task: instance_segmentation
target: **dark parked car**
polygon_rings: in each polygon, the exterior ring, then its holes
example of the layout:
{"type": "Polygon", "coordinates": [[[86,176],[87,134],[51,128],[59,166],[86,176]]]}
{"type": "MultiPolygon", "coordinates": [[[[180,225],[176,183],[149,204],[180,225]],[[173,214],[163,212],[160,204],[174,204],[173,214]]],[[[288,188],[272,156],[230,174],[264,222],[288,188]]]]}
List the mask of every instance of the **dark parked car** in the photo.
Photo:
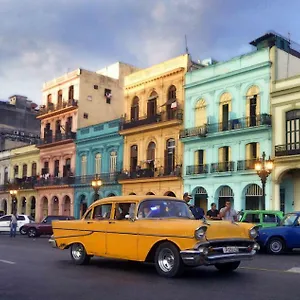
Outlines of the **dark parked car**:
{"type": "Polygon", "coordinates": [[[27,234],[29,238],[30,237],[37,237],[41,235],[51,235],[53,234],[52,227],[52,221],[55,220],[73,220],[76,218],[69,216],[63,216],[51,215],[46,217],[40,222],[42,223],[30,223],[26,224],[20,228],[20,233],[23,235],[27,234]]]}
{"type": "Polygon", "coordinates": [[[261,248],[267,250],[268,253],[277,254],[294,249],[295,248],[300,248],[300,212],[290,213],[285,215],[285,216],[281,222],[280,226],[271,228],[265,228],[259,229],[259,234],[256,241],[260,244],[261,248]]]}

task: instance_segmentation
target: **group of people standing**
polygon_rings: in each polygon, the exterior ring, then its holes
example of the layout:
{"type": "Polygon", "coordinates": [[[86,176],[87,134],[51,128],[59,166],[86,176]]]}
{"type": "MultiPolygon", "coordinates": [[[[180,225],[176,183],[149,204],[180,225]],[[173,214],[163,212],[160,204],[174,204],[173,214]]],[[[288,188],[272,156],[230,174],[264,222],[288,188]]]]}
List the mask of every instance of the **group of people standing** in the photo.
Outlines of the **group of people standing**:
{"type": "Polygon", "coordinates": [[[230,201],[226,201],[225,206],[219,210],[217,208],[216,203],[212,203],[211,205],[211,209],[206,212],[206,215],[202,208],[191,205],[189,203],[192,198],[190,194],[186,192],[183,196],[183,200],[187,203],[190,208],[191,211],[195,218],[196,219],[203,219],[204,217],[211,220],[224,220],[236,222],[237,220],[237,212],[232,208],[231,203],[230,201]]]}

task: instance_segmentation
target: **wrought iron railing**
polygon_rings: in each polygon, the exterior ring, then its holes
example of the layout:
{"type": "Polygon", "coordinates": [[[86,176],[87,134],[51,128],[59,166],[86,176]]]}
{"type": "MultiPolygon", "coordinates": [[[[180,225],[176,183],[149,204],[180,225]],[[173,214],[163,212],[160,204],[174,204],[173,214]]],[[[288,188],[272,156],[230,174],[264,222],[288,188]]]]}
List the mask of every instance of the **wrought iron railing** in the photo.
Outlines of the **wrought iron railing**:
{"type": "Polygon", "coordinates": [[[300,153],[300,142],[296,142],[298,143],[285,144],[281,145],[276,145],[275,148],[275,156],[280,156],[295,155],[299,155],[300,153]]]}
{"type": "Polygon", "coordinates": [[[186,175],[192,175],[203,174],[207,174],[209,172],[209,168],[208,164],[204,164],[200,165],[191,165],[186,167],[186,175]]]}
{"type": "Polygon", "coordinates": [[[48,103],[47,105],[42,105],[39,110],[39,115],[41,115],[56,111],[64,108],[71,107],[77,107],[78,105],[78,101],[73,99],[71,99],[67,101],[63,101],[56,104],[52,103],[48,103]]]}
{"type": "Polygon", "coordinates": [[[39,145],[42,145],[49,144],[61,141],[68,140],[75,140],[76,138],[76,132],[68,132],[64,134],[57,134],[53,136],[54,135],[47,136],[39,141],[39,145]]]}
{"type": "Polygon", "coordinates": [[[249,170],[253,170],[255,169],[255,165],[256,159],[251,159],[249,160],[239,160],[237,163],[237,171],[249,170]]]}
{"type": "Polygon", "coordinates": [[[118,182],[118,174],[119,176],[120,172],[115,172],[113,173],[104,173],[91,175],[81,176],[75,176],[74,179],[74,184],[81,185],[91,185],[92,180],[93,180],[96,178],[102,181],[102,184],[117,184],[118,182]]]}
{"type": "Polygon", "coordinates": [[[235,170],[235,162],[231,161],[227,162],[212,163],[210,167],[210,171],[211,173],[224,172],[230,172],[235,170]]]}

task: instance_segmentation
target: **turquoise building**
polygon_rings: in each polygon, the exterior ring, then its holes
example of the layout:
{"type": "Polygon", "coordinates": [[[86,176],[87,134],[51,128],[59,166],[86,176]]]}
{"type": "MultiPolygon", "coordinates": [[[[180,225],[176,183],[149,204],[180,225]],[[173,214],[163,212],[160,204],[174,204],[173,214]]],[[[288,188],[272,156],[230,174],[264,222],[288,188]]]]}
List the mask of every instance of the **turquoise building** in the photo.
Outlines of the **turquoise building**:
{"type": "Polygon", "coordinates": [[[117,177],[122,168],[123,154],[123,137],[119,135],[120,118],[111,121],[83,128],[77,130],[76,145],[76,174],[74,188],[74,197],[75,201],[74,210],[74,216],[78,218],[84,213],[87,208],[95,199],[95,192],[92,186],[92,180],[96,178],[96,177],[101,179],[102,184],[97,194],[99,199],[112,196],[120,196],[122,192],[121,184],[118,184],[117,177]]]}
{"type": "Polygon", "coordinates": [[[181,140],[184,144],[184,190],[192,193],[195,203],[205,210],[209,209],[212,202],[216,203],[219,209],[223,207],[226,201],[230,200],[236,210],[247,209],[269,209],[271,205],[271,176],[267,179],[266,188],[266,203],[262,203],[262,188],[261,181],[254,168],[254,164],[257,158],[261,157],[263,150],[269,158],[272,153],[272,135],[270,109],[270,93],[271,64],[269,52],[269,48],[262,48],[258,50],[232,59],[226,62],[212,64],[202,69],[189,72],[186,76],[185,95],[185,119],[184,129],[180,133],[181,140]]]}

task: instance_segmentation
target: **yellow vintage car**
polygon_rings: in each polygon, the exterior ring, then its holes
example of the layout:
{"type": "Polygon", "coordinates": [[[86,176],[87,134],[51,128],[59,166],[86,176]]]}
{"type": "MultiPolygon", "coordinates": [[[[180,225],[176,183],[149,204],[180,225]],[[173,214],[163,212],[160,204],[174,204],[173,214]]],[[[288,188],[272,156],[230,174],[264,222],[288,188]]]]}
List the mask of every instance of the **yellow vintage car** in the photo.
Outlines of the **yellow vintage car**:
{"type": "Polygon", "coordinates": [[[129,196],[111,197],[99,200],[93,203],[88,209],[81,220],[52,221],[53,234],[49,241],[53,246],[62,249],[70,249],[71,258],[77,264],[87,264],[92,256],[97,256],[143,262],[154,262],[157,272],[161,275],[167,277],[174,277],[182,273],[185,266],[215,266],[218,270],[227,272],[237,269],[241,261],[252,259],[259,247],[255,240],[257,233],[257,228],[253,224],[241,223],[234,223],[227,221],[215,221],[195,220],[188,206],[184,201],[172,197],[148,196],[129,196]]]}

